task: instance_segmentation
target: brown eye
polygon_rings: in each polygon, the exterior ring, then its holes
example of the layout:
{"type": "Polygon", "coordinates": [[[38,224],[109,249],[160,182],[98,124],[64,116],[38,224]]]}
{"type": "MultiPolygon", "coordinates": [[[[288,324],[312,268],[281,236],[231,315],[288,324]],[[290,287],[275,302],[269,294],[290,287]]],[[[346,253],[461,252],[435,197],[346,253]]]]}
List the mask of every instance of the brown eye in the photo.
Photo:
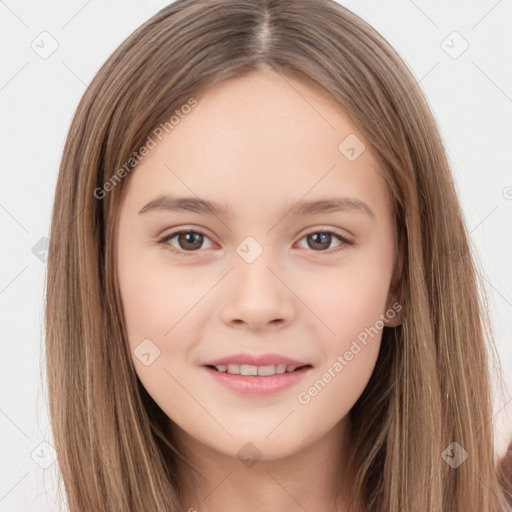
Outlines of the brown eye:
{"type": "Polygon", "coordinates": [[[314,233],[306,236],[309,247],[313,249],[313,250],[317,250],[328,249],[331,243],[332,236],[327,233],[314,233]]]}
{"type": "Polygon", "coordinates": [[[159,243],[164,244],[169,251],[183,255],[188,255],[184,253],[188,253],[199,252],[207,236],[200,232],[191,230],[182,230],[180,231],[176,231],[166,236],[159,240],[159,243]],[[170,243],[172,239],[177,239],[177,246],[170,243]]]}
{"type": "Polygon", "coordinates": [[[203,237],[200,233],[192,232],[182,232],[175,236],[177,236],[178,243],[180,247],[185,250],[193,250],[201,248],[203,241],[203,237]]]}
{"type": "Polygon", "coordinates": [[[306,240],[307,248],[317,252],[326,252],[326,250],[330,248],[333,239],[338,239],[340,243],[335,246],[335,252],[342,250],[353,244],[351,240],[339,233],[332,231],[318,231],[307,234],[302,238],[306,240]]]}

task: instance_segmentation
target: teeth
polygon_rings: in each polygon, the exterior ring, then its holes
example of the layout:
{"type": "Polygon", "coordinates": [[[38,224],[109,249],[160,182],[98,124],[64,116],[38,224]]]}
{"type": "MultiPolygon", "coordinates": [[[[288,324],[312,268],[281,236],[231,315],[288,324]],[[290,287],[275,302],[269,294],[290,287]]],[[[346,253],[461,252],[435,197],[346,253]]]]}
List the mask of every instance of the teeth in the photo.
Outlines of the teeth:
{"type": "Polygon", "coordinates": [[[234,364],[230,364],[226,365],[219,365],[215,367],[219,372],[246,376],[270,376],[293,372],[298,366],[289,366],[281,364],[277,365],[259,366],[244,364],[240,365],[234,364]]]}
{"type": "Polygon", "coordinates": [[[270,365],[268,366],[263,366],[257,367],[257,374],[260,376],[268,376],[275,375],[276,371],[275,372],[275,367],[274,365],[270,365]]]}
{"type": "Polygon", "coordinates": [[[280,374],[285,373],[287,368],[286,365],[285,365],[280,364],[276,366],[276,374],[280,374]]]}
{"type": "Polygon", "coordinates": [[[259,367],[250,365],[245,364],[241,365],[240,364],[239,373],[242,375],[246,376],[250,375],[257,376],[258,374],[258,368],[259,367]]]}

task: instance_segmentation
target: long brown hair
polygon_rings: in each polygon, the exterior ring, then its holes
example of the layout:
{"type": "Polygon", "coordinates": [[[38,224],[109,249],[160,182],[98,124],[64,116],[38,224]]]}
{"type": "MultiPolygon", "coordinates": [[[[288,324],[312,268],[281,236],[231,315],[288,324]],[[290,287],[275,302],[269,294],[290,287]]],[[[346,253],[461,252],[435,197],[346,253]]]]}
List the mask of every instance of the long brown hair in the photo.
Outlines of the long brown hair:
{"type": "Polygon", "coordinates": [[[128,37],[106,61],[88,87],[73,118],[60,166],[52,219],[47,281],[46,348],[52,430],[70,511],[179,511],[177,461],[181,457],[167,433],[168,418],[139,383],[130,355],[115,267],[115,240],[120,202],[131,170],[125,163],[147,142],[148,135],[192,97],[199,99],[215,83],[267,69],[305,82],[323,91],[351,118],[383,166],[393,200],[397,240],[404,266],[397,283],[403,310],[402,326],[384,329],[379,357],[369,384],[351,412],[353,429],[351,458],[354,511],[360,502],[365,511],[495,512],[504,510],[503,494],[497,479],[488,370],[490,340],[485,302],[478,292],[477,275],[443,145],[427,102],[410,71],[388,42],[364,21],[344,7],[330,0],[178,0],[157,13],[128,37]],[[456,469],[446,461],[455,452],[469,455],[456,469]]]}

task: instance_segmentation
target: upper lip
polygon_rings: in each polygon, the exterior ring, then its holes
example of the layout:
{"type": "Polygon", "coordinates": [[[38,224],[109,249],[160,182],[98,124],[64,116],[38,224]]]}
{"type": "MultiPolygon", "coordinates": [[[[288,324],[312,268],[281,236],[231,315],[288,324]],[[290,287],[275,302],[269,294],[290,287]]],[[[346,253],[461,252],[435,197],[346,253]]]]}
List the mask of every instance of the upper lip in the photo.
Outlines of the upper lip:
{"type": "Polygon", "coordinates": [[[309,365],[307,363],[296,360],[277,354],[266,354],[254,355],[241,353],[228,356],[213,360],[203,363],[204,366],[215,366],[232,364],[236,364],[240,365],[245,364],[256,366],[282,365],[299,367],[309,365]]]}

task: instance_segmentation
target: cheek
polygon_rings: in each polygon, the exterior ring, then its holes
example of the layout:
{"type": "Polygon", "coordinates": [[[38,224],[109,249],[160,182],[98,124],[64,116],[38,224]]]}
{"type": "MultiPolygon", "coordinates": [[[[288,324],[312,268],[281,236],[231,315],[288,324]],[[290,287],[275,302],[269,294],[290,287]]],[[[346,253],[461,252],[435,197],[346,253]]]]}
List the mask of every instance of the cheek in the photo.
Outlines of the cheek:
{"type": "MultiPolygon", "coordinates": [[[[165,343],[165,339],[170,339],[177,330],[189,321],[188,315],[193,313],[194,306],[213,284],[211,273],[203,276],[194,274],[194,279],[190,279],[190,275],[178,267],[172,268],[150,261],[145,261],[142,255],[138,258],[135,252],[119,266],[119,280],[124,311],[131,347],[145,338],[155,338],[165,343]]],[[[173,344],[173,350],[180,347],[173,344]]]]}
{"type": "Polygon", "coordinates": [[[119,266],[119,282],[126,324],[130,354],[137,374],[143,386],[156,402],[168,415],[188,418],[191,422],[198,413],[194,408],[188,395],[180,384],[186,381],[182,370],[187,366],[186,356],[190,348],[190,337],[186,332],[193,332],[194,326],[188,322],[193,316],[193,306],[205,291],[192,290],[190,284],[179,270],[162,269],[153,262],[145,261],[143,255],[138,256],[135,250],[119,266]],[[190,310],[190,318],[186,313],[190,310]]]}
{"type": "Polygon", "coordinates": [[[218,280],[209,269],[196,269],[192,278],[190,272],[186,272],[183,267],[166,265],[160,261],[156,262],[135,248],[127,251],[118,268],[118,277],[126,324],[130,354],[137,374],[143,385],[156,402],[168,413],[183,415],[197,414],[181,384],[188,382],[189,358],[196,342],[199,315],[205,315],[202,309],[206,303],[201,300],[218,280]]]}
{"type": "Polygon", "coordinates": [[[315,429],[315,417],[322,416],[326,425],[332,426],[348,413],[363,392],[371,376],[379,354],[383,324],[381,319],[385,311],[387,289],[378,272],[373,274],[367,272],[364,277],[353,274],[340,280],[339,285],[330,289],[330,293],[318,305],[325,322],[335,334],[326,331],[317,341],[323,359],[309,380],[303,384],[296,398],[308,428],[315,429]]]}
{"type": "Polygon", "coordinates": [[[315,279],[315,293],[308,294],[308,306],[321,318],[324,325],[317,339],[318,346],[323,355],[322,360],[312,380],[303,387],[304,395],[297,400],[304,405],[315,402],[311,408],[321,410],[325,408],[332,411],[329,404],[337,404],[339,408],[335,414],[347,413],[364,390],[373,371],[379,352],[383,326],[382,318],[385,313],[390,276],[388,270],[381,265],[352,266],[350,272],[340,271],[333,285],[332,275],[324,280],[315,279]]]}
{"type": "MultiPolygon", "coordinates": [[[[325,351],[331,353],[336,350],[341,350],[362,332],[375,325],[385,311],[390,281],[390,271],[383,265],[369,265],[362,263],[350,266],[350,269],[342,268],[335,272],[321,274],[317,273],[308,285],[305,281],[303,286],[305,301],[311,309],[313,313],[321,319],[325,327],[322,331],[322,337],[327,344],[325,351]]],[[[377,326],[380,330],[382,326],[380,321],[377,326]]]]}

